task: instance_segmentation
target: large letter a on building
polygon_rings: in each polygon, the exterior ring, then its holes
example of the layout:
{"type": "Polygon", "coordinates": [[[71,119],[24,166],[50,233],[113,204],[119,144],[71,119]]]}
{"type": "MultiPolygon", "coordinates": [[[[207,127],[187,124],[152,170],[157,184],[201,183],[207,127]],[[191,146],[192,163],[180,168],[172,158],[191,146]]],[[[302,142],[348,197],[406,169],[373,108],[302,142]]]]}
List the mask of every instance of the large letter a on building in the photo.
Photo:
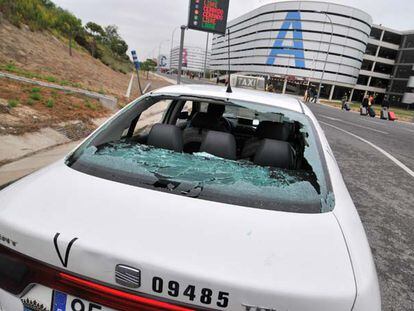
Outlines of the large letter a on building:
{"type": "Polygon", "coordinates": [[[304,53],[303,44],[302,29],[300,12],[295,11],[293,12],[288,12],[276,39],[273,45],[273,47],[267,59],[267,65],[273,65],[276,57],[279,55],[293,55],[295,58],[295,66],[301,68],[305,68],[304,53]],[[293,33],[293,46],[291,45],[287,46],[282,43],[287,40],[286,37],[288,30],[292,27],[293,33]]]}

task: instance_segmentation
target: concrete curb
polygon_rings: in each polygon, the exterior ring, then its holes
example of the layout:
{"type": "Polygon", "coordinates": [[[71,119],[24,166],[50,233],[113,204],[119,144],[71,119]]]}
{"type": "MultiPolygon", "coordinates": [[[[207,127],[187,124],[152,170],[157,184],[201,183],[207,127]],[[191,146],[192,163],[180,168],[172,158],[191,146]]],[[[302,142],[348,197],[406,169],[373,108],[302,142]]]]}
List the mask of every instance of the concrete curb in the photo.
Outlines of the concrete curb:
{"type": "Polygon", "coordinates": [[[97,99],[107,108],[112,110],[116,110],[118,101],[116,97],[101,94],[96,92],[86,90],[78,88],[66,86],[63,86],[47,82],[31,79],[12,74],[3,72],[0,72],[0,78],[6,78],[18,81],[37,85],[45,87],[50,88],[61,90],[68,92],[81,94],[92,98],[97,99]]]}

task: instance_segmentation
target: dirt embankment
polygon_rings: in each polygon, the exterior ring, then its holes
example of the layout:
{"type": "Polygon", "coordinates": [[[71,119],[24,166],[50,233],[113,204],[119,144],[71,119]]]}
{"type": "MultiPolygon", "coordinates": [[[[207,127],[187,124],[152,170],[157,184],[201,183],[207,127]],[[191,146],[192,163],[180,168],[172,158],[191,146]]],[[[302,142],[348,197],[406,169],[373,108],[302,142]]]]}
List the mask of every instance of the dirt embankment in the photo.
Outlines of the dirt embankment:
{"type": "Polygon", "coordinates": [[[95,126],[91,120],[109,116],[111,112],[104,108],[98,100],[75,94],[67,93],[61,91],[40,87],[3,78],[0,81],[0,135],[19,135],[29,132],[34,132],[46,127],[51,127],[63,131],[69,131],[66,136],[78,139],[88,134],[95,126]]]}
{"type": "Polygon", "coordinates": [[[32,32],[26,25],[18,28],[3,19],[0,23],[0,64],[7,64],[12,63],[18,68],[23,68],[28,71],[64,81],[80,84],[83,88],[112,94],[120,98],[124,95],[130,78],[130,75],[117,72],[108,67],[101,62],[80,49],[72,49],[72,56],[69,55],[68,49],[68,45],[50,33],[45,31],[40,31],[32,32]]]}

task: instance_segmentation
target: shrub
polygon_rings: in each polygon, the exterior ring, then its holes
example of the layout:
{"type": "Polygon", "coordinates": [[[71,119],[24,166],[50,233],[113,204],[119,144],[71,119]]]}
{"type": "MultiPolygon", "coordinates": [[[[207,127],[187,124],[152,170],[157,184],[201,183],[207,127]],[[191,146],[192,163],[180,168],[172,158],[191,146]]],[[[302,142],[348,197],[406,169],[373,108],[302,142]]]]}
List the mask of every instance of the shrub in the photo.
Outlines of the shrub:
{"type": "Polygon", "coordinates": [[[33,87],[31,90],[32,93],[38,93],[42,90],[38,87],[33,87]]]}
{"type": "Polygon", "coordinates": [[[53,82],[51,83],[56,82],[56,78],[52,76],[47,76],[46,79],[48,82],[53,82]]]}
{"type": "Polygon", "coordinates": [[[97,108],[96,104],[95,104],[91,102],[89,101],[91,100],[86,99],[85,102],[85,106],[90,109],[92,110],[96,110],[97,108]]]}
{"type": "Polygon", "coordinates": [[[32,106],[35,102],[32,98],[28,98],[27,103],[28,105],[32,106]]]}
{"type": "Polygon", "coordinates": [[[38,93],[32,93],[29,98],[33,100],[37,101],[41,100],[41,95],[38,93]]]}
{"type": "Polygon", "coordinates": [[[46,103],[45,102],[45,106],[49,108],[53,108],[54,104],[54,100],[52,99],[48,99],[46,103]]]}
{"type": "Polygon", "coordinates": [[[9,100],[8,101],[8,105],[10,108],[14,108],[15,107],[19,104],[19,100],[15,99],[11,99],[9,100]]]}

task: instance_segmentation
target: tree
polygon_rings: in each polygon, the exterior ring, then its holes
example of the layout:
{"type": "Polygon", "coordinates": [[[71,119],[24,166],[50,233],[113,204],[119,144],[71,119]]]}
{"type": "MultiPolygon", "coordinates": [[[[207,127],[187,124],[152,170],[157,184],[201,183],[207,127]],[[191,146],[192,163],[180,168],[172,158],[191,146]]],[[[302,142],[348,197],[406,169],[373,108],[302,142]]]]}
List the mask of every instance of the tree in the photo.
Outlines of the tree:
{"type": "Polygon", "coordinates": [[[85,26],[85,28],[89,34],[100,39],[104,37],[105,37],[105,30],[99,25],[93,22],[88,22],[85,26]]]}
{"type": "Polygon", "coordinates": [[[118,32],[118,27],[114,25],[108,25],[105,29],[105,34],[104,41],[109,47],[113,53],[117,55],[122,56],[126,53],[128,49],[128,45],[126,43],[121,37],[118,32]]]}

